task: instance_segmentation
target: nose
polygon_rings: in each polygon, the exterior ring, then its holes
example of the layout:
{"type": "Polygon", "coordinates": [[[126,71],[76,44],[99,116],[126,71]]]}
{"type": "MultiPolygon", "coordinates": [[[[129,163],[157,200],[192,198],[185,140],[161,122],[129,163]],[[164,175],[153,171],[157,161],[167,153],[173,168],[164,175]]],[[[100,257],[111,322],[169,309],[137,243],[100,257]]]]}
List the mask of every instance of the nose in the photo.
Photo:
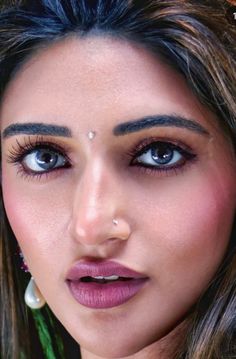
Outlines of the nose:
{"type": "Polygon", "coordinates": [[[125,200],[118,177],[111,168],[99,161],[94,160],[84,171],[77,183],[75,191],[75,195],[73,201],[70,229],[73,237],[80,243],[84,245],[97,245],[106,243],[112,241],[125,241],[130,237],[131,229],[125,211],[125,200]]]}

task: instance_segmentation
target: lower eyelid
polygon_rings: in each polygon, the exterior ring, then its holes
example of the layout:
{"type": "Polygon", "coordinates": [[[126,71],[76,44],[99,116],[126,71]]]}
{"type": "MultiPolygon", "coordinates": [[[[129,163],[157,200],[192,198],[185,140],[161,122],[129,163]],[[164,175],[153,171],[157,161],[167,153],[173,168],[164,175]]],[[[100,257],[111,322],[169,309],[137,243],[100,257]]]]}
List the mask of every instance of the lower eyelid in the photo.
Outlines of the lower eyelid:
{"type": "Polygon", "coordinates": [[[65,167],[58,167],[54,169],[49,171],[35,172],[32,171],[28,169],[25,169],[22,164],[16,163],[13,165],[17,166],[17,175],[18,175],[24,179],[26,180],[33,181],[47,181],[51,179],[54,179],[61,175],[62,172],[71,168],[71,166],[65,167]]]}
{"type": "Polygon", "coordinates": [[[198,158],[197,155],[191,155],[191,158],[187,159],[183,158],[183,160],[181,164],[175,165],[158,166],[146,165],[139,162],[134,163],[130,166],[135,170],[145,174],[162,177],[167,176],[171,176],[173,173],[177,175],[178,173],[183,172],[197,162],[198,162],[198,158]]]}

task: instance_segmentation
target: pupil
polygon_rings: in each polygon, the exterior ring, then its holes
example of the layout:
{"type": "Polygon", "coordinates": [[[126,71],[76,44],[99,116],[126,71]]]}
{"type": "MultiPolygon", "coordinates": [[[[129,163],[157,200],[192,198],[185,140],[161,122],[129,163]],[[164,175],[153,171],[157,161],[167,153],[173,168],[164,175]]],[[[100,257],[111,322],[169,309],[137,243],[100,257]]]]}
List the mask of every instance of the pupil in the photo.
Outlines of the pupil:
{"type": "Polygon", "coordinates": [[[42,161],[47,162],[45,163],[50,163],[53,159],[52,160],[51,154],[45,153],[47,154],[43,154],[42,157],[42,161]]]}
{"type": "Polygon", "coordinates": [[[56,164],[57,160],[57,155],[47,150],[40,150],[42,151],[38,151],[37,156],[36,155],[37,159],[38,165],[43,168],[46,169],[53,167],[56,164]]]}
{"type": "Polygon", "coordinates": [[[173,149],[169,148],[171,147],[165,144],[159,144],[154,148],[152,150],[152,156],[153,160],[157,162],[159,164],[166,164],[171,161],[171,160],[173,157],[173,149]]]}

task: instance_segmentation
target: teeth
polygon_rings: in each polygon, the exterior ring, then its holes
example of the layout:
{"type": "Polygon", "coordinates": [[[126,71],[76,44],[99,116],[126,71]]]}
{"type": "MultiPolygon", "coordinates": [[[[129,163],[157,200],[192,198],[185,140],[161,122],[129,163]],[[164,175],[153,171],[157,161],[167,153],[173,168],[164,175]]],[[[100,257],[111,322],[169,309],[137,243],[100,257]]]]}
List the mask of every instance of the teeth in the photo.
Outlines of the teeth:
{"type": "Polygon", "coordinates": [[[101,279],[110,280],[116,280],[120,277],[119,276],[113,275],[111,276],[104,277],[102,276],[97,276],[92,278],[96,279],[100,279],[101,281],[101,279]]]}

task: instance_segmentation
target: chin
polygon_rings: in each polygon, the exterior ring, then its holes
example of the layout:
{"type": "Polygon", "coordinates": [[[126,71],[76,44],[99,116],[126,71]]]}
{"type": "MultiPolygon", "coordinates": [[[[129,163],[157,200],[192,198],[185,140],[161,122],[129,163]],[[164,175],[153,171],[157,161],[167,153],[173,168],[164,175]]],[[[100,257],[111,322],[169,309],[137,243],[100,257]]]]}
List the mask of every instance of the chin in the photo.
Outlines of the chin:
{"type": "MultiPolygon", "coordinates": [[[[114,348],[114,344],[110,344],[104,345],[104,341],[101,345],[101,342],[100,345],[95,347],[96,346],[92,345],[84,347],[85,350],[99,357],[109,359],[114,359],[123,358],[131,356],[145,348],[141,346],[140,345],[131,347],[128,347],[126,344],[122,343],[122,345],[117,344],[114,348]]],[[[83,348],[82,345],[81,348],[83,348]]]]}
{"type": "Polygon", "coordinates": [[[161,338],[157,338],[156,336],[152,338],[149,337],[147,340],[143,335],[141,339],[133,334],[134,335],[123,337],[114,336],[114,338],[109,337],[106,341],[105,339],[100,337],[94,338],[96,337],[88,336],[82,340],[77,338],[76,341],[80,344],[81,352],[86,351],[91,353],[99,357],[109,359],[118,359],[128,357],[133,355],[141,351],[146,349],[161,338]]]}

